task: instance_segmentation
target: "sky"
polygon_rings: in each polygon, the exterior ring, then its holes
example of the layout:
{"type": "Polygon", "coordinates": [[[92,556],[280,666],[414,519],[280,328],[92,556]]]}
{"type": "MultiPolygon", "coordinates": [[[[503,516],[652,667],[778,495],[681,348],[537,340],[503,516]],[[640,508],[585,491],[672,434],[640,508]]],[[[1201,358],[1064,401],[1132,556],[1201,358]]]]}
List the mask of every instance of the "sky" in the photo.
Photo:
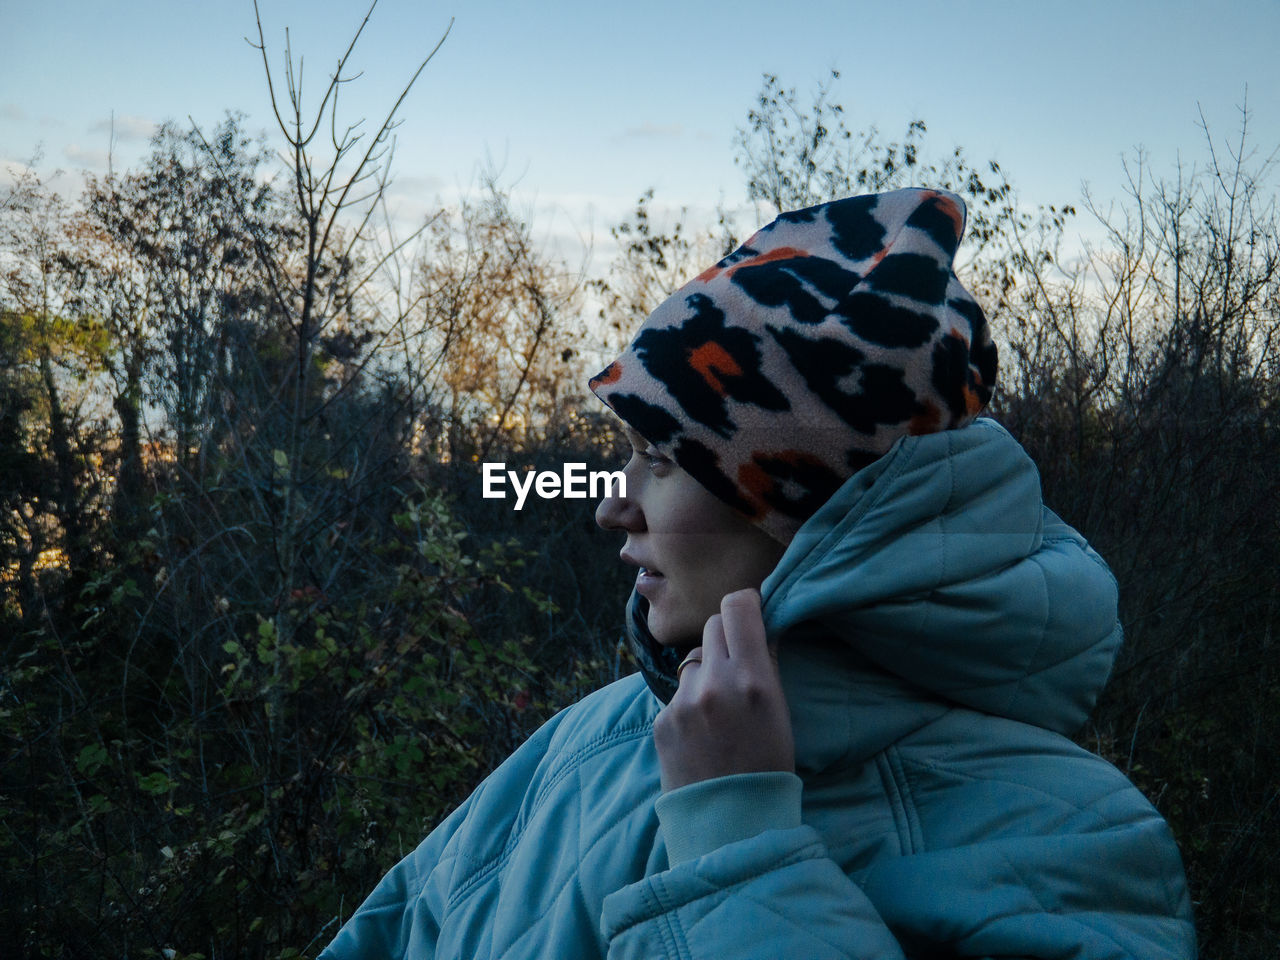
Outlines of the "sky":
{"type": "MultiPolygon", "coordinates": [[[[732,144],[767,71],[806,96],[834,68],[842,74],[832,91],[854,128],[872,124],[895,139],[917,117],[927,123],[926,153],[942,154],[959,144],[973,162],[997,159],[1027,204],[1077,202],[1084,184],[1103,200],[1119,196],[1123,185],[1122,157],[1143,146],[1158,172],[1205,157],[1202,113],[1220,144],[1237,131],[1246,90],[1255,145],[1265,153],[1280,146],[1280,0],[1247,0],[1218,6],[1182,0],[877,2],[650,1],[646,3],[380,0],[352,61],[363,75],[342,90],[342,114],[350,120],[380,115],[447,30],[449,34],[402,106],[397,134],[395,199],[401,216],[416,218],[476,187],[478,170],[488,163],[547,233],[599,243],[647,188],[661,208],[685,207],[708,219],[718,203],[745,210],[745,187],[732,144]]],[[[43,0],[0,0],[6,43],[0,63],[0,179],[42,152],[37,168],[72,193],[80,172],[105,173],[109,150],[116,170],[138,165],[158,121],[214,126],[229,108],[245,112],[248,126],[279,146],[256,39],[253,0],[43,0]]],[[[286,26],[295,58],[304,57],[303,98],[312,103],[368,8],[367,0],[259,0],[269,60],[282,84],[286,26]]]]}

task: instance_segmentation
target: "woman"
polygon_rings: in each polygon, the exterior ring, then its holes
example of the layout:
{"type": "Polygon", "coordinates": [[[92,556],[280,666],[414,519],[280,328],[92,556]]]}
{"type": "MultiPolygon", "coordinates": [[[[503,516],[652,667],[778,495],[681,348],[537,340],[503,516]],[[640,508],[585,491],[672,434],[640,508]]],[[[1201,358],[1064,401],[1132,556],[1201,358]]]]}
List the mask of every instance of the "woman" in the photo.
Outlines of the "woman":
{"type": "Polygon", "coordinates": [[[993,388],[997,363],[982,312],[951,270],[965,215],[960,199],[940,191],[904,190],[786,213],[657,308],[624,354],[591,383],[623,422],[633,448],[625,494],[600,503],[597,522],[626,534],[621,559],[639,567],[627,628],[643,672],[610,685],[552,718],[381,883],[325,952],[328,957],[893,958],[943,956],[1192,958],[1196,946],[1180,859],[1163,820],[1117,770],[1064,737],[1081,725],[1105,681],[1120,641],[1114,578],[1086,542],[1042,505],[1036,468],[1002,427],[978,416],[993,388]]]}

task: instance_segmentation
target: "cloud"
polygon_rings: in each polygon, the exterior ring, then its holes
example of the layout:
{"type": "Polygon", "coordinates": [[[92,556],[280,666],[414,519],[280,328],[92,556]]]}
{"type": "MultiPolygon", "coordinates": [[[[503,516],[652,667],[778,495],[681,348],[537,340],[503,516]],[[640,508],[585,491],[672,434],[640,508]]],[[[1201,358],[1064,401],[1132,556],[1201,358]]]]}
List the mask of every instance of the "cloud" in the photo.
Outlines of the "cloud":
{"type": "Polygon", "coordinates": [[[427,219],[436,213],[440,205],[440,196],[445,181],[435,176],[408,176],[394,175],[385,197],[387,207],[402,236],[406,233],[417,228],[427,219]]]}
{"type": "Polygon", "coordinates": [[[45,114],[33,115],[17,104],[12,102],[0,103],[0,121],[29,124],[34,123],[44,128],[60,126],[62,122],[59,118],[45,114]]]}
{"type": "Polygon", "coordinates": [[[430,175],[409,176],[393,173],[389,194],[396,196],[410,197],[439,194],[445,187],[446,183],[442,177],[430,175]]]}
{"type": "Polygon", "coordinates": [[[34,177],[45,190],[52,191],[66,197],[76,195],[84,188],[85,182],[83,174],[62,169],[50,169],[41,163],[42,158],[37,157],[34,162],[29,158],[23,160],[8,156],[0,155],[0,192],[10,189],[24,178],[34,177]]]}
{"type": "Polygon", "coordinates": [[[684,135],[684,126],[679,123],[660,124],[647,122],[640,125],[627,128],[621,135],[623,139],[671,139],[678,138],[684,135]]]}
{"type": "Polygon", "coordinates": [[[153,122],[141,117],[125,114],[98,121],[89,128],[89,133],[104,133],[111,135],[114,127],[114,135],[117,141],[129,142],[134,141],[149,141],[157,129],[157,125],[153,122]]]}
{"type": "Polygon", "coordinates": [[[106,170],[109,164],[109,153],[104,149],[85,149],[74,143],[64,148],[63,155],[69,162],[83,168],[94,170],[106,170]]]}
{"type": "Polygon", "coordinates": [[[24,162],[8,158],[0,158],[0,187],[9,187],[15,184],[23,177],[37,173],[36,169],[24,162]]]}

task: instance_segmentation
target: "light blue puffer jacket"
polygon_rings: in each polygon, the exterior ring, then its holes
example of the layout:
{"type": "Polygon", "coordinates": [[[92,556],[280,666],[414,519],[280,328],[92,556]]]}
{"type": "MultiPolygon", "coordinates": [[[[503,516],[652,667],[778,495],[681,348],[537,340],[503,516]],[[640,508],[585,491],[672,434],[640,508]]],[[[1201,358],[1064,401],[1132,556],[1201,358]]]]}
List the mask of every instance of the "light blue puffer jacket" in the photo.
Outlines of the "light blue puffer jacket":
{"type": "Polygon", "coordinates": [[[767,631],[780,641],[780,667],[795,726],[798,774],[753,774],[691,785],[661,797],[651,724],[661,705],[638,675],[611,684],[551,719],[382,881],[326,950],[324,957],[489,958],[784,958],[788,960],[988,957],[1158,960],[1195,957],[1195,937],[1180,858],[1164,821],[1120,772],[1064,737],[1080,727],[1103,685],[1120,642],[1114,579],[1083,539],[1042,505],[1037,471],[1016,441],[989,419],[960,430],[905,440],[853,478],[804,527],[762,589],[767,631]]]}

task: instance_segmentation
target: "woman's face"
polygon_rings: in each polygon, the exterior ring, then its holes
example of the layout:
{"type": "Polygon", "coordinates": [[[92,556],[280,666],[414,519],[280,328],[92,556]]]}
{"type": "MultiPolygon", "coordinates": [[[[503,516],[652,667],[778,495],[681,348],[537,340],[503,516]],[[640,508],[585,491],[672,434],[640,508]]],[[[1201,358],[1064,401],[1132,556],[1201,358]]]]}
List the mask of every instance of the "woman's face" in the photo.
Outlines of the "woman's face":
{"type": "Polygon", "coordinates": [[[785,548],[709,492],[672,461],[664,457],[629,427],[625,428],[633,453],[625,468],[626,496],[605,497],[596,509],[596,522],[605,529],[626,531],[627,536],[620,559],[640,568],[635,588],[649,602],[648,627],[655,640],[665,645],[690,647],[699,644],[706,619],[719,612],[721,599],[730,592],[747,587],[758,587],[779,561],[785,548]]]}

